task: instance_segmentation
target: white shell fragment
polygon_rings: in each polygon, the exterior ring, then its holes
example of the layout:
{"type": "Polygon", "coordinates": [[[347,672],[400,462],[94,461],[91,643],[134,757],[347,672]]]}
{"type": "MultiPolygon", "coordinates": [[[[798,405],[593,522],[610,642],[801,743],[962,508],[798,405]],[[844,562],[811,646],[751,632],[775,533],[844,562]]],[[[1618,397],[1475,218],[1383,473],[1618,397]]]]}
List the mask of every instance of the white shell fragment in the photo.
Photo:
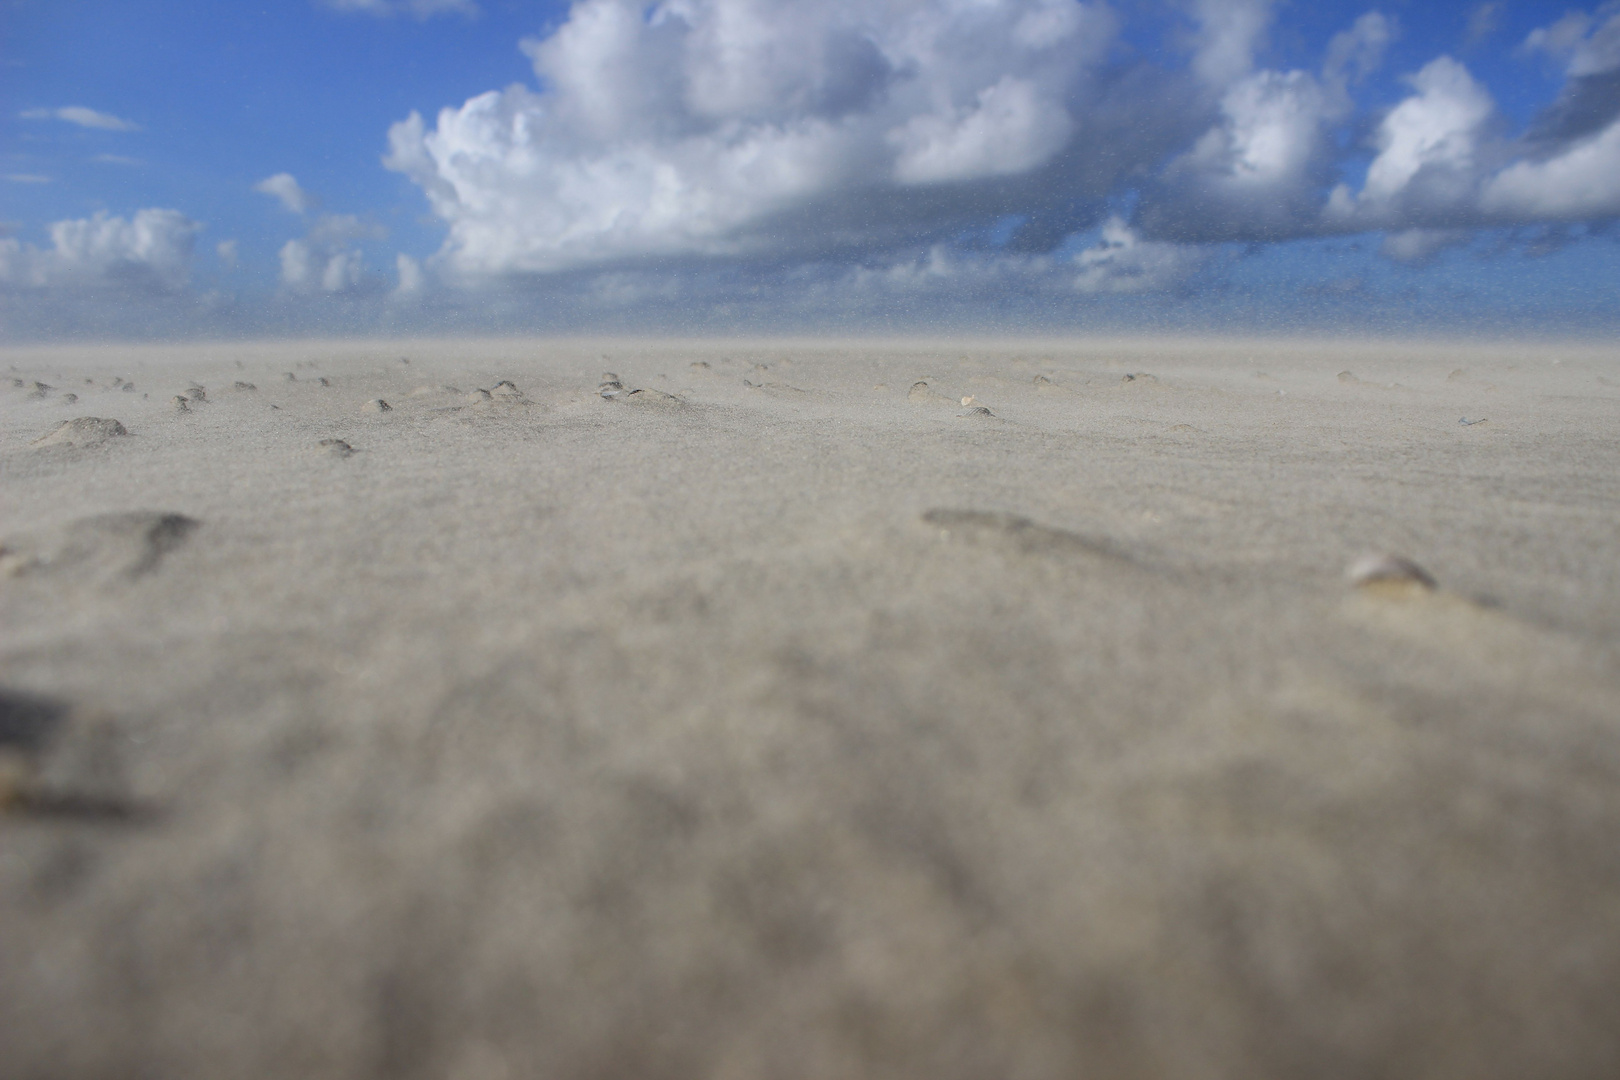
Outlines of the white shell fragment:
{"type": "Polygon", "coordinates": [[[1415,586],[1429,591],[1438,588],[1435,578],[1414,562],[1402,556],[1385,553],[1374,553],[1365,555],[1355,560],[1347,570],[1346,576],[1351,585],[1358,588],[1386,584],[1415,586]]]}

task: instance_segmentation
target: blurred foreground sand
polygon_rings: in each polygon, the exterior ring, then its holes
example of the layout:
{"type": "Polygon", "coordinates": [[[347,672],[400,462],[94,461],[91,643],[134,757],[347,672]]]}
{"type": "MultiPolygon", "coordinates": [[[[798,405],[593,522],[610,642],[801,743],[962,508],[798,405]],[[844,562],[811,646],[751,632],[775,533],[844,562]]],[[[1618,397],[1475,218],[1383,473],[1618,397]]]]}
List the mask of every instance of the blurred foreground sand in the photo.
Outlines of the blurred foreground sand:
{"type": "Polygon", "coordinates": [[[1620,1057],[1620,349],[1235,342],[438,342],[9,349],[0,358],[0,1074],[6,1077],[909,1078],[1617,1077],[1620,1057]],[[1409,555],[1439,579],[1438,592],[1350,591],[1343,568],[1366,550],[1409,555]],[[86,424],[31,445],[71,417],[116,419],[128,433],[86,424]],[[606,370],[626,392],[598,394],[606,370]]]}

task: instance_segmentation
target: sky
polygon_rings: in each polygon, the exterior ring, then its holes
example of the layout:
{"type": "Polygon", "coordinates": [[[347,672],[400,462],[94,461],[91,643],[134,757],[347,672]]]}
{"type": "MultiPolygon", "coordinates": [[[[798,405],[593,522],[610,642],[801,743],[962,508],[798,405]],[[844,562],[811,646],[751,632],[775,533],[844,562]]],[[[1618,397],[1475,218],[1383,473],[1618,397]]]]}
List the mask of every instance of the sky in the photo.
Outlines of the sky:
{"type": "Polygon", "coordinates": [[[1212,0],[586,0],[572,4],[486,0],[0,0],[0,338],[15,341],[411,333],[1281,332],[1602,336],[1620,329],[1620,3],[1212,0]]]}

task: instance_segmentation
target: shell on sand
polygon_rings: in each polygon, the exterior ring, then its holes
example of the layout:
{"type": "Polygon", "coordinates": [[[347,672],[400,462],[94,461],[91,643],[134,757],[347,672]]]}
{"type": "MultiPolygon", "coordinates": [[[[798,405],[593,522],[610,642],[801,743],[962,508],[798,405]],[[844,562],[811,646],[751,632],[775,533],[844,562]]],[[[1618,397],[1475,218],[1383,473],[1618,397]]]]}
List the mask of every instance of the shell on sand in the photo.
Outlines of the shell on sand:
{"type": "Polygon", "coordinates": [[[61,446],[80,448],[95,446],[116,437],[127,436],[128,432],[120,422],[114,419],[95,417],[80,417],[61,422],[50,432],[33,441],[32,445],[36,447],[61,446]]]}
{"type": "Polygon", "coordinates": [[[317,447],[320,451],[339,458],[345,458],[354,453],[352,446],[343,439],[333,438],[321,439],[317,447]]]}
{"type": "Polygon", "coordinates": [[[1426,591],[1432,591],[1438,587],[1435,578],[1414,562],[1402,556],[1386,553],[1370,553],[1357,559],[1347,568],[1346,577],[1351,585],[1358,588],[1393,585],[1419,588],[1426,591]]]}
{"type": "Polygon", "coordinates": [[[187,397],[177,395],[171,398],[171,404],[174,411],[179,412],[191,412],[187,397]]]}
{"type": "Polygon", "coordinates": [[[994,417],[995,414],[988,408],[983,406],[975,406],[966,410],[959,415],[970,418],[979,417],[994,417]]]}
{"type": "Polygon", "coordinates": [[[392,410],[392,406],[388,404],[385,400],[379,398],[369,401],[362,407],[363,411],[370,413],[383,413],[392,410]]]}
{"type": "Polygon", "coordinates": [[[919,380],[910,387],[907,396],[908,400],[914,403],[938,406],[958,406],[958,401],[931,388],[926,381],[919,380]]]}

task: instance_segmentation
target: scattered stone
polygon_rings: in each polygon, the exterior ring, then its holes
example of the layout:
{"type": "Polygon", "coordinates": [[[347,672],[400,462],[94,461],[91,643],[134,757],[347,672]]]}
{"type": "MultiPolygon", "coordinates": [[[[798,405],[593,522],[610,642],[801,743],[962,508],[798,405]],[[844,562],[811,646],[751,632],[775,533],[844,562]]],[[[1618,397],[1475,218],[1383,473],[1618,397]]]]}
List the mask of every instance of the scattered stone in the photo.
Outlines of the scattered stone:
{"type": "Polygon", "coordinates": [[[174,411],[183,413],[190,412],[189,402],[186,397],[177,395],[170,400],[174,411]]]}
{"type": "Polygon", "coordinates": [[[41,448],[55,446],[75,448],[86,448],[99,445],[113,438],[127,436],[128,432],[120,422],[115,419],[92,417],[80,417],[61,422],[50,432],[33,441],[31,445],[41,448]]]}
{"type": "Polygon", "coordinates": [[[369,401],[362,407],[363,411],[370,413],[384,413],[393,409],[385,400],[379,398],[369,401]]]}
{"type": "Polygon", "coordinates": [[[234,382],[233,389],[237,391],[256,391],[257,388],[255,384],[248,382],[239,380],[234,382]]]}
{"type": "Polygon", "coordinates": [[[1433,591],[1438,587],[1435,579],[1425,570],[1414,562],[1402,556],[1385,553],[1373,553],[1357,558],[1346,571],[1347,580],[1356,588],[1389,587],[1405,590],[1433,591]]]}
{"type": "Polygon", "coordinates": [[[355,452],[351,445],[344,440],[335,438],[321,439],[318,445],[323,452],[339,458],[347,458],[355,452]]]}

